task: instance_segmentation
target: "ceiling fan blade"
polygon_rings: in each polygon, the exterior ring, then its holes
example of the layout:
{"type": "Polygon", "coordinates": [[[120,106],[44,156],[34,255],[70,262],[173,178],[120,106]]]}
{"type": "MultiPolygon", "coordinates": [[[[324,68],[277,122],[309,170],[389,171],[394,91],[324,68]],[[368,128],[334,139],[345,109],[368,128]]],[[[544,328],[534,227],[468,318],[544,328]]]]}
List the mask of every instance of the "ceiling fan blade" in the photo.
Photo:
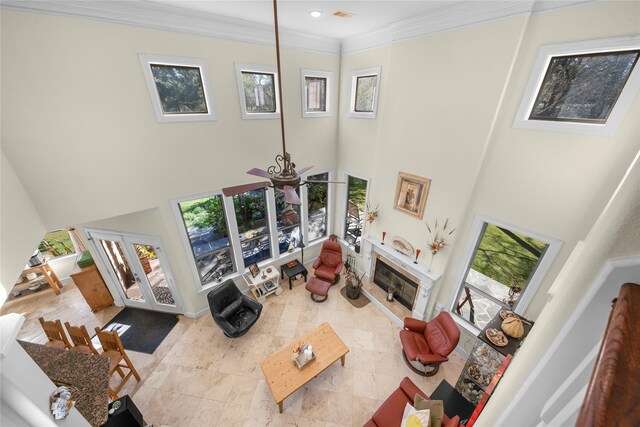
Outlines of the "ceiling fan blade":
{"type": "Polygon", "coordinates": [[[261,169],[255,168],[254,168],[246,172],[249,174],[262,177],[265,178],[269,178],[269,180],[272,176],[266,171],[261,169]]]}
{"type": "Polygon", "coordinates": [[[222,191],[225,196],[232,196],[243,193],[249,191],[268,187],[272,182],[255,182],[253,183],[230,187],[224,188],[223,187],[222,191]]]}
{"type": "Polygon", "coordinates": [[[285,202],[291,204],[300,205],[301,203],[300,199],[296,192],[294,187],[288,186],[284,186],[284,192],[285,202]]]}
{"type": "Polygon", "coordinates": [[[306,183],[333,183],[340,184],[344,184],[347,182],[341,181],[331,181],[313,180],[307,180],[306,183]]]}
{"type": "Polygon", "coordinates": [[[307,166],[309,167],[305,167],[298,171],[296,172],[300,175],[314,167],[315,166],[307,166]]]}

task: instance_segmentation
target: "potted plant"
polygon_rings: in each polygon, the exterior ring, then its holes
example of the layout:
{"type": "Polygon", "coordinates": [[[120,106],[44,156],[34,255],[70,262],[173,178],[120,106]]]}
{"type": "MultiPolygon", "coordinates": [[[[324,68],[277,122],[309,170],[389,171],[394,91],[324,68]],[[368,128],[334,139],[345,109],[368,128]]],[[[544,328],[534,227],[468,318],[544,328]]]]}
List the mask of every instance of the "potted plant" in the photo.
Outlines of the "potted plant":
{"type": "Polygon", "coordinates": [[[155,258],[153,252],[150,251],[142,245],[135,245],[137,254],[140,262],[143,268],[145,274],[148,274],[152,272],[152,268],[150,264],[150,258],[155,258]]]}

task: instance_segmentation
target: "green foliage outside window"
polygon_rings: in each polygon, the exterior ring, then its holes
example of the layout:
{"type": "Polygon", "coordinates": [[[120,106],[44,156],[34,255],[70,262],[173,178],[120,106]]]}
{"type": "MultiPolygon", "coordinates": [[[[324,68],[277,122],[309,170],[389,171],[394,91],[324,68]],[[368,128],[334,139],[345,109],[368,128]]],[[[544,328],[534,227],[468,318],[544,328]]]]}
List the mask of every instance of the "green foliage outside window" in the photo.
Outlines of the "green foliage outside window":
{"type": "Polygon", "coordinates": [[[254,190],[233,196],[234,209],[235,211],[239,233],[243,233],[266,225],[266,199],[265,190],[254,190]]]}
{"type": "Polygon", "coordinates": [[[183,114],[206,113],[208,112],[199,68],[168,65],[151,64],[151,69],[162,106],[163,113],[168,114],[183,114]]]}
{"type": "Polygon", "coordinates": [[[364,213],[366,206],[366,198],[367,186],[368,182],[366,180],[351,176],[348,176],[348,199],[357,205],[360,211],[364,213]]]}
{"type": "Polygon", "coordinates": [[[525,285],[528,281],[534,270],[547,245],[537,240],[496,226],[488,223],[472,264],[473,269],[507,286],[514,284],[525,285]]]}
{"type": "Polygon", "coordinates": [[[227,237],[228,233],[223,209],[221,196],[213,196],[180,203],[179,205],[187,230],[194,228],[206,229],[207,228],[212,228],[221,236],[227,237]]]}
{"type": "Polygon", "coordinates": [[[241,72],[243,83],[246,107],[247,113],[272,113],[276,111],[276,107],[274,87],[274,74],[247,72],[241,72]]]}
{"type": "Polygon", "coordinates": [[[59,230],[53,232],[47,233],[40,242],[38,249],[41,253],[50,255],[53,258],[75,253],[75,248],[67,230],[59,230]]]}
{"type": "MultiPolygon", "coordinates": [[[[308,190],[308,202],[309,206],[308,211],[311,212],[327,207],[328,184],[324,183],[318,183],[309,185],[308,190]]],[[[309,177],[310,180],[327,181],[329,176],[328,177],[328,173],[314,175],[309,177]]]]}

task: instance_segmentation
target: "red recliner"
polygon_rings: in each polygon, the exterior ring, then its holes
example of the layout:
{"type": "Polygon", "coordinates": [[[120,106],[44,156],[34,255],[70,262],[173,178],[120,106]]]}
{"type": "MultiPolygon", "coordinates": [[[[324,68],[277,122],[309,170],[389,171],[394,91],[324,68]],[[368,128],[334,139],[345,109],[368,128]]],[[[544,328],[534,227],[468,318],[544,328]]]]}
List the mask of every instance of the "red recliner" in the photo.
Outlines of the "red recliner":
{"type": "MultiPolygon", "coordinates": [[[[428,396],[421,390],[406,376],[401,382],[399,387],[387,398],[374,414],[371,419],[363,427],[396,427],[400,426],[404,410],[407,403],[413,405],[415,395],[418,394],[428,400],[428,396]]],[[[458,427],[460,419],[457,415],[451,418],[444,415],[443,423],[443,427],[458,427]]]]}
{"type": "Polygon", "coordinates": [[[431,376],[436,374],[441,363],[448,361],[448,356],[456,347],[460,338],[460,331],[455,321],[448,312],[442,312],[428,323],[412,318],[404,318],[404,330],[400,331],[400,338],[403,349],[403,354],[406,364],[415,372],[424,376],[431,376]]]}
{"type": "Polygon", "coordinates": [[[320,255],[313,264],[314,274],[319,279],[329,282],[333,284],[337,282],[343,267],[342,254],[341,246],[338,242],[329,240],[329,241],[324,242],[320,255]]]}

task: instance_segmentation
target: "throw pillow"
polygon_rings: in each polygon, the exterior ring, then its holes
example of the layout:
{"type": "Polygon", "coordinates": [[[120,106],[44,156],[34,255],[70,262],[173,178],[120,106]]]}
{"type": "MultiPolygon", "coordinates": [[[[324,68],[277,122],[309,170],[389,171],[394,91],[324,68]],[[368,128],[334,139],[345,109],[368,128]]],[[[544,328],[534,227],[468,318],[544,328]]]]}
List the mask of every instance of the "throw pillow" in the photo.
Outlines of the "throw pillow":
{"type": "Polygon", "coordinates": [[[430,400],[424,398],[417,393],[414,398],[414,405],[416,409],[421,410],[430,409],[431,419],[431,427],[441,427],[443,422],[444,415],[443,402],[442,400],[430,400]]]}
{"type": "Polygon", "coordinates": [[[430,427],[430,410],[417,410],[408,403],[407,403],[404,410],[402,421],[400,427],[430,427]]]}

